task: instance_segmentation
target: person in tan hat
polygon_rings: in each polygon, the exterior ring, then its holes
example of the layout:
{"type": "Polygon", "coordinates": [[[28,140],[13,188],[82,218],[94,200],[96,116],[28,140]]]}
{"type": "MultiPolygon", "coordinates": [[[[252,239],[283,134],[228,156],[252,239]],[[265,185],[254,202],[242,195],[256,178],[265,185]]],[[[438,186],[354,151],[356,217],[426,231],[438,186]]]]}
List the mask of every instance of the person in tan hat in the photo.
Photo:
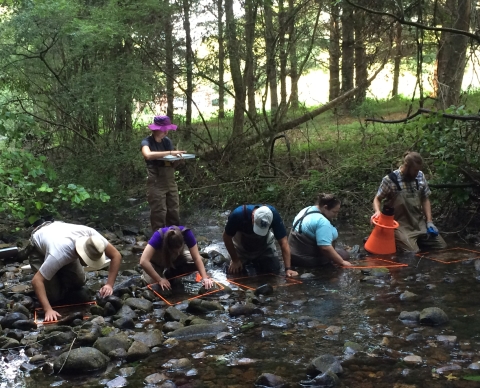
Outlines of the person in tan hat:
{"type": "Polygon", "coordinates": [[[113,286],[117,276],[121,261],[121,255],[117,249],[95,230],[87,226],[58,222],[46,222],[32,232],[30,241],[40,255],[32,254],[29,259],[31,267],[35,274],[32,280],[33,287],[39,301],[45,313],[44,321],[56,321],[61,315],[50,305],[73,296],[77,292],[82,289],[86,282],[85,273],[83,267],[87,266],[98,270],[108,265],[106,257],[111,258],[107,282],[99,291],[101,298],[113,294],[113,286]]]}
{"type": "Polygon", "coordinates": [[[177,156],[186,153],[185,151],[174,150],[173,143],[167,136],[168,131],[175,131],[178,125],[172,124],[169,116],[156,116],[153,123],[148,125],[151,131],[151,135],[143,139],[141,143],[141,151],[147,166],[147,198],[150,208],[150,221],[153,232],[168,225],[179,225],[180,221],[179,216],[179,198],[178,189],[175,179],[175,168],[179,162],[177,161],[159,160],[168,156],[177,156]]]}
{"type": "Polygon", "coordinates": [[[232,211],[228,218],[223,235],[223,241],[232,260],[227,271],[233,274],[241,272],[245,264],[252,265],[257,273],[278,273],[280,270],[280,264],[275,246],[274,240],[276,239],[280,246],[284,263],[286,276],[295,276],[299,274],[291,269],[291,258],[290,251],[287,239],[287,233],[281,217],[277,210],[272,205],[244,205],[238,207],[232,211]]]}

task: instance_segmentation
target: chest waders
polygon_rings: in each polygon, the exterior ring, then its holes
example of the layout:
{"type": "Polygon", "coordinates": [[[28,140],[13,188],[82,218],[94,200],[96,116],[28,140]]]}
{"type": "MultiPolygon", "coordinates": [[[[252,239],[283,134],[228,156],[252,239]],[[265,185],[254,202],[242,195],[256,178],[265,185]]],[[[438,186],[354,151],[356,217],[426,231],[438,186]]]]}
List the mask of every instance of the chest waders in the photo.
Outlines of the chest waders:
{"type": "MultiPolygon", "coordinates": [[[[258,272],[277,272],[280,270],[280,266],[274,242],[275,240],[273,233],[269,230],[266,236],[261,236],[254,233],[250,234],[238,231],[233,238],[233,242],[238,256],[241,260],[243,264],[251,262],[258,272]]],[[[252,223],[251,217],[248,216],[246,205],[243,205],[243,221],[245,224],[252,223]]]]}
{"type": "Polygon", "coordinates": [[[432,249],[442,249],[446,247],[446,243],[440,235],[434,237],[427,234],[426,225],[422,208],[421,192],[419,188],[418,180],[415,180],[416,187],[413,191],[407,190],[402,190],[397,178],[396,174],[392,172],[388,176],[397,187],[398,191],[393,199],[392,206],[394,209],[394,218],[399,223],[399,227],[394,232],[395,235],[396,249],[400,251],[418,252],[420,250],[419,246],[423,248],[432,249]]]}
{"type": "Polygon", "coordinates": [[[302,233],[302,224],[305,217],[310,214],[321,213],[319,210],[307,210],[294,224],[289,236],[288,241],[290,248],[292,266],[311,268],[322,266],[331,262],[328,258],[322,257],[319,246],[317,244],[316,240],[302,233]],[[295,229],[298,224],[299,228],[297,233],[295,229]]]}
{"type": "Polygon", "coordinates": [[[170,166],[147,166],[147,198],[150,208],[150,219],[152,230],[157,230],[168,225],[179,225],[179,198],[177,185],[175,181],[175,169],[170,166]]]}

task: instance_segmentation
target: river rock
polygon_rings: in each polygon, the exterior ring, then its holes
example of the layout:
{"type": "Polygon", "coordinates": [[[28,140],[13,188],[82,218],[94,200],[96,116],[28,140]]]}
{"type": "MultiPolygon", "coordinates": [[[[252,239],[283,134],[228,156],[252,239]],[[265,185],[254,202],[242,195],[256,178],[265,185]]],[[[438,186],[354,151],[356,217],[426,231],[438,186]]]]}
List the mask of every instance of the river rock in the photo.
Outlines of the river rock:
{"type": "Polygon", "coordinates": [[[311,380],[305,381],[301,381],[300,384],[302,386],[321,387],[330,388],[335,387],[340,385],[340,380],[337,375],[330,370],[327,370],[324,374],[319,374],[311,380]]]}
{"type": "Polygon", "coordinates": [[[180,322],[185,321],[188,317],[188,315],[179,310],[175,307],[174,306],[170,306],[165,310],[164,319],[167,321],[178,321],[180,322]]]}
{"type": "Polygon", "coordinates": [[[122,306],[123,305],[123,301],[117,296],[113,295],[110,295],[104,298],[101,298],[97,300],[97,304],[101,306],[101,307],[105,307],[106,304],[109,303],[116,309],[114,310],[119,310],[122,306]]]}
{"type": "Polygon", "coordinates": [[[160,345],[163,341],[163,335],[161,331],[157,329],[156,329],[152,331],[142,332],[136,333],[133,337],[134,340],[137,341],[144,343],[147,346],[151,348],[152,347],[160,345]]]}
{"type": "Polygon", "coordinates": [[[467,368],[469,369],[476,370],[480,370],[480,362],[476,361],[478,362],[474,362],[470,364],[467,368]]]}
{"type": "Polygon", "coordinates": [[[224,307],[218,302],[212,301],[208,301],[202,300],[197,298],[190,301],[188,305],[187,312],[192,313],[207,313],[211,311],[224,311],[224,307]]]}
{"type": "Polygon", "coordinates": [[[127,355],[127,361],[130,362],[145,358],[146,357],[150,355],[150,349],[147,345],[142,342],[138,341],[134,341],[133,343],[128,350],[127,355]]]}
{"type": "Polygon", "coordinates": [[[280,377],[270,373],[261,373],[263,374],[259,376],[255,382],[255,386],[264,387],[286,388],[288,386],[282,377],[280,377]]]}
{"type": "Polygon", "coordinates": [[[230,316],[234,317],[237,316],[244,315],[246,316],[254,314],[263,314],[263,311],[256,306],[256,305],[252,303],[248,303],[242,304],[237,303],[237,304],[230,306],[229,311],[230,316]]]}
{"type": "Polygon", "coordinates": [[[402,321],[414,322],[418,322],[420,318],[420,312],[418,311],[412,311],[410,312],[406,311],[402,311],[399,316],[398,319],[402,321]]]}
{"type": "Polygon", "coordinates": [[[163,325],[162,330],[165,333],[167,333],[181,328],[185,326],[181,323],[176,321],[169,321],[171,322],[167,322],[163,325]]]}
{"type": "Polygon", "coordinates": [[[166,336],[170,338],[175,338],[179,340],[190,340],[207,338],[216,336],[220,332],[226,331],[227,327],[224,323],[214,323],[212,324],[196,325],[184,327],[174,331],[167,333],[166,336]]]}
{"type": "Polygon", "coordinates": [[[130,347],[131,343],[127,336],[124,334],[120,334],[110,337],[101,337],[95,342],[94,347],[106,355],[111,351],[120,348],[122,348],[126,350],[130,347]]]}
{"type": "Polygon", "coordinates": [[[162,365],[162,367],[167,369],[171,371],[175,371],[186,370],[191,369],[192,365],[191,361],[187,358],[182,358],[178,359],[171,359],[162,365]]]}
{"type": "Polygon", "coordinates": [[[423,361],[422,357],[415,355],[409,355],[405,357],[404,356],[403,361],[407,364],[421,364],[423,361]]]}
{"type": "Polygon", "coordinates": [[[126,317],[121,317],[113,322],[113,325],[118,328],[121,329],[133,329],[135,328],[135,324],[132,318],[126,317]]]}
{"type": "Polygon", "coordinates": [[[412,333],[406,337],[406,341],[417,342],[423,340],[423,336],[419,333],[412,333]]]}
{"type": "Polygon", "coordinates": [[[261,295],[269,295],[273,294],[273,286],[272,286],[269,284],[264,284],[255,289],[254,293],[256,296],[261,295]]]}
{"type": "Polygon", "coordinates": [[[120,318],[126,318],[135,319],[138,317],[136,313],[133,311],[131,307],[127,305],[123,305],[116,315],[117,316],[120,318]]]}
{"type": "Polygon", "coordinates": [[[108,302],[104,305],[103,310],[103,315],[107,317],[107,316],[111,316],[115,315],[117,310],[115,308],[110,302],[108,302]]]}
{"type": "Polygon", "coordinates": [[[62,368],[61,372],[65,373],[80,374],[91,372],[104,369],[109,361],[108,357],[103,354],[97,349],[90,347],[83,347],[81,348],[73,349],[65,352],[55,359],[54,368],[55,373],[59,373],[60,369],[62,368]]]}
{"type": "Polygon", "coordinates": [[[13,312],[15,313],[10,313],[3,317],[0,322],[0,326],[4,329],[7,328],[12,328],[13,324],[17,321],[22,320],[28,320],[28,318],[25,314],[17,312],[13,312]]]}
{"type": "Polygon", "coordinates": [[[107,356],[115,360],[122,360],[127,358],[127,350],[126,350],[122,348],[118,348],[109,352],[107,356]]]}
{"type": "Polygon", "coordinates": [[[12,312],[16,312],[21,313],[28,317],[30,316],[30,311],[23,305],[17,302],[18,303],[14,303],[12,308],[12,312]]]}
{"type": "Polygon", "coordinates": [[[123,377],[122,376],[118,376],[112,380],[109,381],[105,384],[106,388],[121,388],[127,386],[128,384],[127,380],[123,377]]]}
{"type": "Polygon", "coordinates": [[[105,315],[104,308],[103,308],[100,306],[95,304],[95,305],[90,306],[90,313],[93,315],[101,316],[105,315]]]}
{"type": "Polygon", "coordinates": [[[161,383],[167,380],[168,378],[164,374],[160,373],[155,373],[150,375],[145,378],[144,383],[147,385],[156,385],[161,383]]]}
{"type": "Polygon", "coordinates": [[[152,302],[146,299],[136,298],[128,298],[124,303],[134,309],[140,310],[145,312],[149,312],[153,310],[153,306],[152,302]]]}
{"type": "Polygon", "coordinates": [[[455,370],[461,370],[462,368],[460,365],[456,364],[449,364],[451,365],[446,365],[436,369],[437,373],[442,374],[446,372],[452,371],[455,370]]]}
{"type": "Polygon", "coordinates": [[[127,367],[119,369],[119,372],[120,376],[124,377],[128,377],[132,376],[135,372],[137,370],[133,367],[127,367]]]}
{"type": "Polygon", "coordinates": [[[0,349],[7,349],[19,347],[20,345],[19,341],[13,338],[4,337],[0,337],[0,349]]]}
{"type": "Polygon", "coordinates": [[[325,354],[318,357],[312,360],[310,364],[307,368],[307,373],[311,375],[322,373],[329,371],[333,372],[335,374],[343,372],[343,369],[338,359],[334,356],[329,354],[325,354]]]}
{"type": "Polygon", "coordinates": [[[67,332],[54,332],[50,333],[48,339],[48,343],[51,345],[59,345],[70,344],[76,338],[76,334],[71,331],[67,332]]]}
{"type": "Polygon", "coordinates": [[[436,338],[438,342],[442,342],[451,345],[455,344],[457,342],[457,338],[458,337],[454,336],[438,335],[436,338]]]}
{"type": "Polygon", "coordinates": [[[419,296],[418,295],[414,293],[409,291],[406,291],[400,295],[400,300],[403,301],[409,302],[418,300],[419,298],[419,296]]]}
{"type": "Polygon", "coordinates": [[[421,311],[419,319],[421,324],[434,326],[443,324],[449,321],[448,317],[444,311],[439,308],[435,307],[430,307],[421,311]]]}
{"type": "Polygon", "coordinates": [[[17,329],[25,331],[33,330],[37,329],[37,324],[32,320],[18,320],[13,323],[11,327],[14,329],[17,329]]]}

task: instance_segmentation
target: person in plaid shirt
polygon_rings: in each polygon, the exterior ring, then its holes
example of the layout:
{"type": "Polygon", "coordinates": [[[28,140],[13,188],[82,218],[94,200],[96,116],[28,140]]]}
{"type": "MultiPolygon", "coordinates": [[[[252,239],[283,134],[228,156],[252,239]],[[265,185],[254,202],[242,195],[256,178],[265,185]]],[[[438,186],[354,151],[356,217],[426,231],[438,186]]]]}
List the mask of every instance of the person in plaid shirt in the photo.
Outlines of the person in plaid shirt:
{"type": "Polygon", "coordinates": [[[421,168],[424,160],[418,152],[407,152],[404,156],[403,164],[396,170],[384,177],[373,201],[374,214],[372,218],[378,217],[381,212],[381,204],[394,208],[394,219],[399,223],[399,227],[395,230],[395,240],[397,250],[404,251],[417,252],[421,249],[442,249],[446,247],[446,243],[439,234],[438,230],[432,221],[430,197],[431,192],[421,168]]]}

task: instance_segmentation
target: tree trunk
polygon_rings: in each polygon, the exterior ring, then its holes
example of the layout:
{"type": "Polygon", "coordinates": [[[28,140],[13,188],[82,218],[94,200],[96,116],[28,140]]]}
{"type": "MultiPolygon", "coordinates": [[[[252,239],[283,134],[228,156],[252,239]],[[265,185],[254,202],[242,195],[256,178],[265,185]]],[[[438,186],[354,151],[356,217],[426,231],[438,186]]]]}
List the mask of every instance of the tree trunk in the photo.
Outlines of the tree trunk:
{"type": "MultiPolygon", "coordinates": [[[[443,44],[439,49],[437,57],[437,75],[438,79],[437,92],[437,107],[440,109],[445,109],[452,105],[458,105],[460,101],[461,88],[466,64],[466,51],[468,44],[468,37],[456,34],[448,34],[445,38],[443,44]]],[[[448,4],[456,6],[449,9],[453,11],[451,16],[453,21],[453,29],[468,31],[470,22],[471,10],[471,0],[457,0],[456,2],[452,0],[455,4],[448,4]]]]}
{"type": "Polygon", "coordinates": [[[257,11],[257,7],[253,0],[245,0],[245,50],[246,56],[245,60],[244,81],[247,95],[248,107],[248,112],[252,118],[256,116],[256,109],[255,94],[256,90],[255,85],[255,60],[253,51],[253,47],[255,39],[255,30],[257,11]]]}
{"type": "Polygon", "coordinates": [[[355,96],[356,104],[360,104],[366,99],[366,81],[368,77],[367,66],[367,61],[364,38],[365,20],[365,12],[361,10],[355,10],[355,18],[354,22],[355,36],[355,86],[364,85],[360,87],[355,96]]]}
{"type": "Polygon", "coordinates": [[[294,15],[295,10],[294,7],[294,0],[289,0],[289,8],[288,12],[289,16],[288,22],[289,46],[290,76],[291,82],[291,86],[290,107],[295,110],[299,108],[298,82],[299,78],[298,71],[297,44],[296,39],[296,34],[295,21],[296,19],[294,15]]]}
{"type": "Polygon", "coordinates": [[[186,129],[185,136],[188,140],[190,138],[192,129],[191,125],[192,119],[192,106],[193,84],[193,59],[192,42],[190,24],[190,0],[183,0],[184,24],[183,22],[185,33],[185,45],[186,79],[187,83],[186,88],[186,110],[185,125],[186,129]]]}
{"type": "Polygon", "coordinates": [[[226,30],[226,36],[228,56],[230,64],[230,71],[234,89],[235,97],[234,116],[233,121],[232,136],[240,138],[243,132],[245,101],[245,91],[240,63],[239,48],[238,40],[236,34],[236,24],[233,9],[233,0],[225,0],[226,30]]]}
{"type": "Polygon", "coordinates": [[[394,65],[393,78],[392,97],[396,97],[398,94],[398,89],[400,72],[400,68],[402,56],[402,24],[397,21],[395,28],[395,50],[394,65]]]}
{"type": "Polygon", "coordinates": [[[271,100],[270,108],[271,110],[270,115],[272,119],[272,123],[273,127],[278,107],[277,73],[275,57],[275,32],[273,24],[273,14],[271,5],[267,1],[264,6],[265,28],[266,62],[266,76],[270,91],[270,102],[271,100]]]}
{"type": "MultiPolygon", "coordinates": [[[[171,19],[167,16],[165,16],[164,28],[165,36],[165,60],[166,82],[167,110],[166,114],[174,121],[174,81],[175,77],[174,66],[174,59],[173,38],[173,25],[171,19]]],[[[166,15],[170,15],[170,6],[169,1],[166,1],[167,10],[166,15]]]]}
{"type": "Polygon", "coordinates": [[[329,42],[329,100],[332,100],[336,98],[340,95],[340,59],[341,55],[340,48],[340,27],[339,6],[334,4],[331,7],[330,21],[329,42]]]}
{"type": "Polygon", "coordinates": [[[284,4],[284,0],[278,0],[278,23],[279,27],[278,32],[279,53],[280,71],[279,75],[280,77],[280,104],[282,113],[287,104],[287,86],[286,82],[287,76],[287,55],[286,40],[285,36],[286,32],[286,12],[284,4]]]}
{"type": "MultiPolygon", "coordinates": [[[[351,7],[345,4],[344,4],[341,18],[342,26],[342,77],[342,82],[341,89],[342,93],[352,89],[354,84],[354,46],[355,42],[354,37],[354,28],[353,11],[351,7]]],[[[345,104],[345,108],[349,109],[352,105],[349,99],[345,104]]]]}
{"type": "Polygon", "coordinates": [[[223,16],[224,18],[223,0],[217,0],[218,20],[217,29],[218,27],[218,55],[219,87],[218,102],[219,106],[218,111],[218,118],[224,118],[225,116],[224,102],[225,96],[225,84],[224,80],[225,68],[225,59],[224,36],[224,27],[223,16]]]}

